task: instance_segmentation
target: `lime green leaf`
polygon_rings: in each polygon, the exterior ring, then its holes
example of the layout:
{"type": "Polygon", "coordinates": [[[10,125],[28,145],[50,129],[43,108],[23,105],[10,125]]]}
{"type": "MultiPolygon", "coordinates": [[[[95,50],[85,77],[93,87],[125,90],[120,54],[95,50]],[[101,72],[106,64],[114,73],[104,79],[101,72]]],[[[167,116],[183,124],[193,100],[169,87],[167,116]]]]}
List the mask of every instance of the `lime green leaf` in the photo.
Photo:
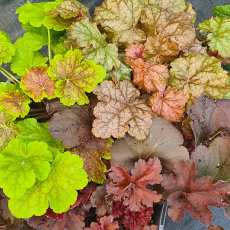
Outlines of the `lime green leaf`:
{"type": "Polygon", "coordinates": [[[16,137],[19,133],[20,132],[17,126],[10,122],[15,119],[14,118],[14,117],[8,114],[7,114],[0,110],[0,151],[6,146],[11,139],[16,138],[16,137]]]}
{"type": "Polygon", "coordinates": [[[230,16],[230,5],[227,5],[223,6],[217,6],[213,8],[213,12],[214,16],[216,16],[220,18],[227,17],[225,18],[229,18],[230,16]]]}
{"type": "Polygon", "coordinates": [[[44,11],[47,12],[51,11],[52,9],[53,8],[60,4],[60,3],[64,1],[65,0],[56,0],[53,2],[49,2],[45,3],[44,7],[44,11]]]}
{"type": "Polygon", "coordinates": [[[203,34],[204,32],[208,32],[207,38],[208,42],[209,48],[212,52],[214,52],[218,51],[218,55],[222,56],[223,57],[229,57],[230,55],[230,42],[229,38],[230,34],[230,18],[225,18],[213,17],[209,19],[202,22],[198,24],[197,29],[200,29],[200,33],[203,34]]]}
{"type": "Polygon", "coordinates": [[[113,141],[113,139],[111,138],[104,140],[100,138],[93,137],[86,145],[83,144],[72,149],[70,151],[75,154],[80,156],[83,159],[84,165],[83,167],[86,172],[88,176],[88,180],[93,182],[102,184],[106,178],[105,173],[107,169],[105,164],[102,162],[102,158],[109,160],[109,158],[110,160],[112,155],[110,151],[113,141]]]}
{"type": "Polygon", "coordinates": [[[110,80],[112,79],[112,75],[115,75],[118,80],[120,81],[124,80],[128,80],[131,81],[131,75],[132,69],[125,65],[126,64],[121,63],[121,64],[118,70],[114,69],[106,73],[106,76],[104,80],[110,80]]]}
{"type": "Polygon", "coordinates": [[[188,98],[187,108],[192,105],[199,96],[203,94],[208,94],[214,99],[221,99],[224,95],[230,91],[230,85],[225,82],[228,76],[226,71],[221,68],[221,61],[214,57],[205,56],[201,56],[196,54],[191,54],[187,57],[179,58],[171,62],[171,66],[170,73],[171,77],[169,80],[169,86],[175,87],[183,92],[188,98]]]}
{"type": "Polygon", "coordinates": [[[54,80],[57,80],[55,93],[57,97],[59,97],[61,102],[65,105],[72,106],[76,101],[80,105],[89,103],[89,100],[85,93],[86,92],[91,92],[94,87],[103,80],[105,76],[105,72],[101,66],[97,65],[92,61],[87,61],[89,62],[82,61],[82,53],[80,50],[76,50],[72,51],[71,50],[66,53],[65,57],[59,54],[55,56],[51,62],[51,66],[48,71],[49,76],[54,80]]]}
{"type": "Polygon", "coordinates": [[[64,55],[69,49],[66,47],[64,42],[65,42],[67,38],[66,36],[61,36],[63,37],[60,37],[59,41],[60,41],[53,49],[55,55],[59,54],[64,55]]]}
{"type": "Polygon", "coordinates": [[[23,38],[19,38],[14,44],[15,49],[16,47],[16,51],[15,55],[12,60],[11,69],[12,71],[20,76],[24,75],[28,67],[33,67],[45,66],[46,61],[47,63],[48,58],[44,58],[40,52],[38,51],[32,51],[31,49],[27,48],[27,45],[23,38]]]}
{"type": "Polygon", "coordinates": [[[48,150],[52,152],[54,156],[57,152],[57,148],[60,152],[63,152],[66,147],[61,141],[57,141],[57,140],[53,138],[49,131],[49,122],[43,123],[38,123],[36,119],[25,119],[24,121],[20,121],[17,125],[21,132],[16,138],[21,140],[26,144],[27,144],[33,141],[40,141],[44,142],[48,144],[48,150]]]}
{"type": "Polygon", "coordinates": [[[9,37],[5,35],[7,34],[2,31],[0,31],[0,65],[3,63],[1,62],[5,63],[10,62],[12,58],[15,54],[15,49],[11,42],[10,40],[9,42],[9,37]]]}
{"type": "Polygon", "coordinates": [[[50,99],[55,98],[55,81],[52,81],[50,77],[48,76],[47,71],[48,67],[33,67],[29,69],[28,69],[24,76],[21,79],[20,85],[22,90],[36,102],[39,102],[45,97],[50,100],[50,99]]]}
{"type": "Polygon", "coordinates": [[[25,95],[24,95],[17,90],[15,91],[9,92],[11,91],[4,92],[0,94],[0,109],[1,109],[8,114],[9,114],[15,117],[21,116],[22,118],[26,116],[29,112],[30,106],[29,108],[30,101],[31,103],[30,98],[25,95]]]}
{"type": "Polygon", "coordinates": [[[120,64],[120,62],[118,59],[118,48],[113,44],[108,44],[106,41],[106,36],[101,34],[97,27],[95,23],[91,23],[90,24],[89,19],[85,19],[78,22],[77,22],[69,28],[70,34],[71,32],[71,37],[77,39],[77,44],[82,47],[84,47],[83,52],[85,61],[86,60],[93,60],[96,64],[100,64],[106,71],[110,71],[113,67],[118,68],[120,64]]]}
{"type": "Polygon", "coordinates": [[[20,85],[19,84],[5,83],[1,82],[0,85],[0,92],[3,93],[1,92],[12,91],[19,90],[20,89],[20,85]]]}
{"type": "Polygon", "coordinates": [[[52,164],[52,168],[50,173],[47,179],[41,182],[37,181],[33,187],[26,190],[25,195],[17,199],[10,199],[9,204],[9,208],[13,215],[18,218],[27,218],[33,215],[40,216],[46,213],[46,211],[50,203],[50,208],[56,213],[61,213],[67,211],[71,205],[72,205],[76,202],[77,194],[78,194],[76,190],[82,189],[87,185],[88,181],[86,172],[82,169],[83,165],[83,160],[79,156],[75,155],[71,155],[69,151],[62,154],[58,154],[52,164]]]}
{"type": "MultiPolygon", "coordinates": [[[[38,28],[31,26],[28,22],[27,24],[23,24],[22,27],[24,30],[28,30],[29,32],[24,34],[23,38],[26,45],[29,48],[33,51],[36,51],[42,48],[42,46],[47,45],[48,43],[48,31],[46,27],[42,25],[42,26],[38,28]]],[[[65,31],[57,32],[59,31],[50,30],[51,43],[51,47],[54,48],[59,42],[59,38],[65,34],[65,31]]]]}
{"type": "Polygon", "coordinates": [[[27,188],[31,188],[34,184],[36,178],[41,181],[45,180],[48,176],[51,169],[49,161],[53,160],[51,152],[47,150],[47,144],[37,141],[31,142],[27,145],[20,140],[16,139],[12,139],[8,144],[6,148],[1,152],[0,157],[0,185],[3,189],[6,195],[11,198],[17,198],[24,195],[27,188]]]}
{"type": "Polygon", "coordinates": [[[29,22],[32,26],[36,27],[40,27],[42,25],[44,17],[46,16],[44,9],[44,6],[45,2],[35,3],[30,3],[28,0],[28,2],[20,7],[16,10],[16,13],[19,13],[19,21],[25,24],[29,22]]]}

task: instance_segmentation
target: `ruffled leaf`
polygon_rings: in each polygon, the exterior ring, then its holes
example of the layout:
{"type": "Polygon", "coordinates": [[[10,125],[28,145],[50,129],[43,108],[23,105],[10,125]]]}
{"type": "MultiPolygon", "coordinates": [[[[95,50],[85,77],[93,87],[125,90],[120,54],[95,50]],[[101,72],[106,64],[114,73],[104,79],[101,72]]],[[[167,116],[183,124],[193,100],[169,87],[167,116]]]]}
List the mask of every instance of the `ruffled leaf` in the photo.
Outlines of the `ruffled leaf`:
{"type": "Polygon", "coordinates": [[[67,211],[71,205],[72,205],[76,202],[77,194],[77,190],[84,188],[88,184],[87,176],[86,172],[82,169],[83,163],[82,159],[78,156],[72,155],[68,152],[64,152],[66,153],[60,154],[60,153],[56,156],[54,161],[52,162],[51,171],[46,180],[42,181],[36,181],[35,185],[31,188],[26,190],[25,194],[23,196],[16,199],[9,199],[9,208],[14,216],[23,218],[27,218],[33,215],[40,216],[44,214],[49,206],[56,213],[61,213],[67,211]]]}
{"type": "Polygon", "coordinates": [[[76,40],[78,45],[83,48],[84,59],[87,60],[93,60],[96,64],[100,64],[106,71],[110,71],[113,67],[118,68],[120,64],[120,62],[118,59],[118,47],[113,44],[108,44],[106,41],[106,36],[101,34],[97,27],[95,23],[91,23],[90,24],[89,19],[85,19],[78,22],[77,22],[69,28],[70,34],[71,32],[71,37],[75,39],[76,40]]]}
{"type": "Polygon", "coordinates": [[[0,157],[0,176],[1,174],[0,186],[4,189],[4,193],[11,198],[18,198],[21,196],[23,196],[27,188],[31,188],[34,184],[36,178],[41,181],[46,179],[51,169],[49,161],[53,160],[51,152],[47,150],[47,144],[40,142],[35,141],[31,142],[27,145],[21,141],[16,139],[12,139],[9,143],[5,149],[1,152],[0,157]]]}
{"type": "Polygon", "coordinates": [[[92,222],[89,228],[85,228],[85,230],[98,230],[103,229],[114,230],[119,229],[119,225],[117,221],[113,223],[112,221],[113,217],[111,216],[103,216],[105,217],[101,217],[99,222],[100,222],[99,224],[94,222],[92,222]]]}
{"type": "Polygon", "coordinates": [[[184,108],[187,101],[187,96],[182,93],[181,91],[177,91],[173,88],[168,87],[165,91],[161,92],[157,92],[151,96],[150,100],[149,105],[153,112],[155,114],[160,117],[164,118],[169,121],[179,122],[184,115],[183,113],[185,112],[185,108],[184,108]]]}
{"type": "Polygon", "coordinates": [[[114,43],[118,43],[118,46],[124,46],[126,47],[132,44],[139,43],[143,42],[146,38],[144,32],[137,28],[137,25],[141,15],[142,6],[140,0],[127,0],[129,1],[121,0],[122,1],[114,0],[105,0],[101,6],[95,8],[94,14],[96,15],[94,19],[96,23],[101,25],[104,30],[109,34],[110,41],[114,43]]]}
{"type": "Polygon", "coordinates": [[[17,117],[21,116],[22,118],[26,116],[29,112],[30,106],[29,108],[30,101],[31,103],[30,98],[23,94],[18,91],[20,90],[18,90],[10,92],[11,91],[0,93],[0,109],[1,109],[5,112],[15,117],[17,117]]]}
{"type": "Polygon", "coordinates": [[[11,61],[13,55],[14,56],[15,54],[15,49],[11,42],[12,41],[9,41],[7,36],[6,36],[4,32],[0,31],[0,66],[3,63],[7,63],[11,61]]]}
{"type": "Polygon", "coordinates": [[[94,114],[96,118],[93,123],[93,127],[92,132],[96,137],[100,137],[104,139],[108,138],[111,136],[118,138],[123,137],[127,131],[131,135],[140,140],[145,139],[148,134],[148,131],[151,125],[151,111],[145,102],[145,100],[139,99],[140,93],[133,85],[130,81],[125,80],[120,82],[116,81],[115,83],[111,81],[104,81],[98,86],[93,89],[93,93],[97,95],[99,100],[101,100],[95,108],[94,110],[94,114]]]}
{"type": "Polygon", "coordinates": [[[230,85],[225,82],[227,78],[227,72],[222,69],[220,60],[213,57],[200,56],[196,54],[191,54],[187,57],[183,58],[179,58],[170,63],[171,67],[170,71],[170,75],[172,76],[169,80],[169,85],[176,88],[180,90],[188,97],[188,101],[187,108],[194,103],[196,98],[203,94],[208,94],[214,99],[218,99],[223,97],[226,93],[230,91],[230,85]]]}
{"type": "Polygon", "coordinates": [[[110,168],[112,171],[109,174],[109,178],[113,181],[106,186],[108,194],[114,194],[113,200],[117,201],[121,201],[122,198],[125,206],[129,206],[130,211],[141,211],[142,204],[148,207],[152,207],[153,202],[160,202],[161,196],[156,191],[152,191],[146,188],[146,185],[149,184],[153,185],[156,184],[160,184],[162,180],[162,175],[159,174],[162,169],[160,161],[158,158],[151,159],[146,163],[144,160],[140,159],[135,163],[135,167],[131,169],[131,174],[132,175],[128,174],[128,169],[119,164],[116,164],[110,168]]]}
{"type": "Polygon", "coordinates": [[[138,45],[132,45],[128,47],[125,49],[126,57],[124,60],[127,65],[130,65],[133,59],[134,60],[138,58],[139,58],[143,59],[143,53],[145,49],[145,46],[142,44],[138,45]]]}
{"type": "Polygon", "coordinates": [[[73,51],[69,50],[64,57],[61,55],[56,55],[52,61],[51,59],[51,66],[48,71],[48,75],[50,76],[52,80],[57,80],[55,93],[57,97],[59,97],[61,102],[65,105],[72,106],[76,101],[80,105],[89,103],[89,100],[85,93],[86,92],[91,92],[94,87],[103,80],[105,76],[105,72],[101,66],[97,65],[92,61],[87,61],[89,62],[82,61],[82,52],[79,50],[75,50],[73,51]]]}
{"type": "Polygon", "coordinates": [[[40,102],[43,98],[51,99],[55,97],[55,81],[52,81],[50,77],[48,76],[47,71],[48,67],[33,67],[29,69],[28,69],[26,73],[21,79],[20,85],[23,91],[29,96],[36,102],[40,102]]]}

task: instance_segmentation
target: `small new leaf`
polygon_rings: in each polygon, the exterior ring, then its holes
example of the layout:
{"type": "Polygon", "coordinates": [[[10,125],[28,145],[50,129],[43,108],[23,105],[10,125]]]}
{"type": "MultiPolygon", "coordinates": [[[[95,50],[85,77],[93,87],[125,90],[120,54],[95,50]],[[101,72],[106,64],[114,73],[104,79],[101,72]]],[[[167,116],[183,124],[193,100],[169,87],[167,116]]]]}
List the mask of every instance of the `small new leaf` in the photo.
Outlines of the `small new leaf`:
{"type": "Polygon", "coordinates": [[[10,199],[9,204],[9,208],[13,215],[19,218],[27,218],[33,216],[33,215],[40,216],[46,213],[47,208],[49,207],[56,213],[60,213],[65,212],[69,209],[70,205],[72,205],[76,202],[77,196],[77,191],[85,187],[88,183],[87,176],[86,172],[82,169],[83,165],[83,161],[80,157],[76,155],[72,155],[68,152],[62,153],[64,154],[59,153],[55,158],[51,166],[51,171],[48,176],[48,178],[42,181],[37,180],[33,187],[29,189],[27,189],[25,193],[22,197],[10,199]]]}
{"type": "Polygon", "coordinates": [[[6,148],[1,152],[0,157],[0,186],[4,189],[4,193],[11,198],[18,198],[21,196],[23,196],[27,188],[31,188],[34,184],[36,178],[41,181],[46,179],[51,169],[49,161],[53,160],[51,152],[47,150],[47,144],[37,141],[31,142],[27,145],[20,140],[16,139],[12,139],[8,144],[6,148]]]}
{"type": "Polygon", "coordinates": [[[20,85],[23,91],[29,96],[36,102],[40,102],[45,97],[50,100],[51,99],[55,97],[55,81],[51,80],[47,73],[47,67],[33,67],[29,69],[28,69],[26,73],[21,79],[20,85]]]}
{"type": "Polygon", "coordinates": [[[148,134],[148,131],[152,123],[151,118],[151,111],[143,99],[139,99],[140,93],[133,85],[130,81],[124,80],[117,82],[108,81],[104,81],[98,86],[93,89],[93,93],[97,95],[99,100],[101,100],[95,108],[94,110],[94,114],[96,118],[93,123],[93,127],[92,132],[96,137],[100,137],[104,139],[108,138],[111,136],[118,138],[123,137],[127,131],[132,136],[140,140],[145,139],[148,134]]]}
{"type": "Polygon", "coordinates": [[[59,54],[55,56],[53,60],[51,60],[51,66],[48,71],[48,75],[50,76],[52,80],[57,80],[55,93],[57,97],[59,97],[61,102],[65,105],[72,106],[76,101],[80,105],[89,103],[89,100],[85,93],[86,92],[91,92],[94,87],[104,79],[105,75],[105,71],[101,66],[97,65],[92,61],[87,61],[89,62],[82,61],[82,53],[80,50],[76,50],[72,51],[71,50],[66,53],[65,57],[59,54]]]}

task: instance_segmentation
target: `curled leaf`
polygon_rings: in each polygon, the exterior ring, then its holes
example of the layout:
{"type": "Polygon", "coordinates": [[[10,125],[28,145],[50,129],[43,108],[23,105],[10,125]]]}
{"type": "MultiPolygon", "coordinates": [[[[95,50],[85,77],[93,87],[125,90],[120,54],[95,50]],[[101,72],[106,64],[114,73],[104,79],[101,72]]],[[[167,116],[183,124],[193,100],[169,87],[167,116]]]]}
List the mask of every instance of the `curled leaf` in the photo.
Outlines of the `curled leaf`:
{"type": "Polygon", "coordinates": [[[111,136],[118,138],[123,137],[127,131],[131,135],[140,140],[145,139],[148,133],[148,129],[150,128],[151,124],[151,110],[147,105],[144,100],[136,98],[140,96],[140,92],[135,88],[131,82],[125,80],[120,82],[104,81],[98,86],[93,89],[93,93],[97,95],[99,100],[102,100],[98,104],[94,109],[94,114],[96,118],[93,123],[93,127],[92,132],[96,137],[100,137],[105,139],[111,136]]]}
{"type": "Polygon", "coordinates": [[[138,45],[132,45],[125,49],[126,55],[125,62],[128,66],[129,65],[133,62],[131,61],[134,60],[138,58],[144,59],[143,58],[143,53],[145,49],[145,46],[142,44],[138,45]]]}
{"type": "Polygon", "coordinates": [[[101,82],[105,76],[105,72],[101,66],[97,65],[92,61],[87,61],[89,62],[82,61],[82,52],[79,50],[73,50],[75,51],[69,50],[65,55],[65,57],[59,54],[55,56],[51,62],[51,66],[48,71],[48,75],[50,76],[52,80],[56,80],[56,86],[55,95],[60,98],[60,100],[63,104],[68,106],[73,105],[76,101],[80,105],[89,103],[89,100],[85,93],[86,92],[91,92],[93,88],[97,85],[97,83],[101,82]]]}
{"type": "Polygon", "coordinates": [[[154,113],[158,116],[164,118],[169,121],[179,122],[184,115],[183,113],[185,112],[185,108],[184,108],[187,101],[187,96],[185,95],[180,91],[176,91],[176,90],[177,89],[168,87],[165,91],[161,92],[157,92],[151,96],[150,100],[149,105],[153,112],[154,113]]]}
{"type": "Polygon", "coordinates": [[[45,96],[47,99],[51,99],[55,97],[55,81],[52,81],[50,77],[48,76],[47,71],[48,68],[44,67],[33,67],[29,69],[28,69],[26,73],[21,79],[20,85],[23,91],[29,96],[36,102],[37,102],[41,101],[45,96]]]}

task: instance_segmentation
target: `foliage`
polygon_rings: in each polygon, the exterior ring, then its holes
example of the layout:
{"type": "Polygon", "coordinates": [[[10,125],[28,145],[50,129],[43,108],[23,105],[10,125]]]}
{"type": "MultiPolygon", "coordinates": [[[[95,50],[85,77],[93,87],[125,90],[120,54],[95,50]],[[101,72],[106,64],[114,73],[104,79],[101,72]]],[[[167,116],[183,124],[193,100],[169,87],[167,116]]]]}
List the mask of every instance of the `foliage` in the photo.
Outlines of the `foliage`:
{"type": "Polygon", "coordinates": [[[9,36],[0,30],[0,72],[12,82],[0,83],[0,188],[0,228],[15,229],[67,230],[98,229],[111,230],[120,229],[143,230],[156,230],[158,226],[152,225],[153,203],[165,202],[169,205],[168,214],[174,221],[179,221],[184,215],[185,209],[209,229],[222,229],[222,226],[213,226],[211,220],[213,214],[207,206],[221,207],[225,208],[225,215],[230,219],[230,206],[229,201],[230,181],[230,125],[229,117],[230,109],[230,82],[229,73],[221,67],[230,63],[230,44],[228,39],[230,23],[230,5],[214,7],[214,17],[198,24],[200,35],[196,35],[194,26],[196,14],[191,4],[181,0],[104,0],[101,6],[95,7],[94,18],[90,14],[88,8],[76,0],[53,0],[49,2],[27,3],[16,9],[25,34],[12,43],[9,36]],[[3,67],[2,63],[10,64],[12,74],[3,67]]]}

